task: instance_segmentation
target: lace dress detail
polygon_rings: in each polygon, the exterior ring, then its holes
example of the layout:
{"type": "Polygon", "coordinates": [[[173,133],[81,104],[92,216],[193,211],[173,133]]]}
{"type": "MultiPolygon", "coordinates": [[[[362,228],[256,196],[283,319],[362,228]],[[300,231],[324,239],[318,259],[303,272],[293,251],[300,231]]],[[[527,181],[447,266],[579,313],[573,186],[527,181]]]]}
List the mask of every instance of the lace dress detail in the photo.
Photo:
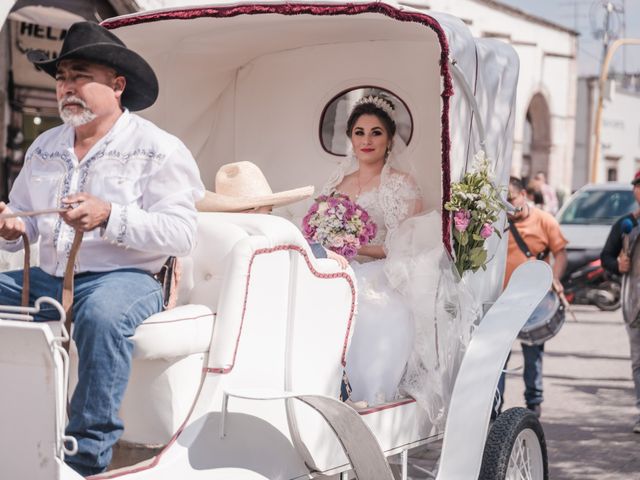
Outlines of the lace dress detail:
{"type": "MultiPolygon", "coordinates": [[[[376,236],[370,241],[371,245],[385,245],[389,234],[396,230],[404,220],[417,213],[414,211],[416,202],[422,198],[421,191],[413,179],[406,174],[393,171],[386,165],[381,174],[380,186],[372,190],[366,191],[355,201],[364,208],[377,225],[378,229],[376,236]]],[[[324,187],[323,192],[330,193],[338,191],[334,187],[328,188],[324,187]]]]}
{"type": "MultiPolygon", "coordinates": [[[[413,347],[414,327],[410,310],[401,294],[390,285],[385,273],[385,260],[372,260],[368,257],[356,257],[351,265],[357,281],[358,291],[358,310],[357,319],[347,358],[346,371],[352,388],[351,399],[355,401],[363,400],[371,404],[378,404],[390,401],[398,396],[398,387],[413,347]]],[[[374,245],[385,245],[402,222],[414,214],[417,201],[421,198],[421,193],[409,175],[395,171],[387,166],[382,170],[380,186],[372,190],[363,192],[356,201],[369,215],[378,226],[377,234],[370,243],[374,245]]],[[[332,189],[327,189],[327,193],[336,192],[335,186],[341,182],[341,177],[332,189]]]]}

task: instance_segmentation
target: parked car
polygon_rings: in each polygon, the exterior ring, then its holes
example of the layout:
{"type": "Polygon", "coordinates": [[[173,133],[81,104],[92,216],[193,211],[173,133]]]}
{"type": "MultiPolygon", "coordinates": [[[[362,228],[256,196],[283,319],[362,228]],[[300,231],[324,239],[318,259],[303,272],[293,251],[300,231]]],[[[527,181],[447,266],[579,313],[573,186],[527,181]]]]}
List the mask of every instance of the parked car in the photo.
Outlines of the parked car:
{"type": "Polygon", "coordinates": [[[588,184],[576,191],[563,206],[557,215],[563,234],[569,241],[568,250],[597,250],[597,257],[604,245],[612,224],[620,217],[633,211],[636,203],[633,193],[632,185],[625,183],[603,183],[599,184],[588,184]]]}
{"type": "Polygon", "coordinates": [[[603,310],[614,310],[620,307],[620,277],[612,276],[605,272],[600,263],[600,253],[605,243],[612,224],[620,217],[634,210],[635,202],[632,185],[624,183],[587,184],[574,193],[558,213],[557,217],[564,235],[569,241],[567,248],[568,263],[566,271],[562,280],[567,298],[571,303],[582,304],[592,304],[603,310]]]}

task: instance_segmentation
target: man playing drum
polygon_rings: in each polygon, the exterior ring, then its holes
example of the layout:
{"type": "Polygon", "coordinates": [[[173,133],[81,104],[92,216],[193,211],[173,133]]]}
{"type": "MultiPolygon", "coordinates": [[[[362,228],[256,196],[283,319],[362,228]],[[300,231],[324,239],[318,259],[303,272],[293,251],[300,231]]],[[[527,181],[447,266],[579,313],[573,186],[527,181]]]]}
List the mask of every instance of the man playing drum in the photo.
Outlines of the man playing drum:
{"type": "MultiPolygon", "coordinates": [[[[154,72],[144,59],[129,49],[112,33],[95,23],[79,22],[69,28],[59,56],[51,60],[42,52],[29,52],[29,60],[55,79],[60,115],[65,124],[41,134],[27,151],[25,164],[10,193],[8,206],[0,201],[0,248],[15,252],[23,247],[23,233],[32,242],[40,241],[40,268],[30,268],[31,304],[41,295],[61,299],[65,272],[77,231],[85,234],[75,265],[74,318],[73,338],[78,350],[78,382],[70,403],[67,434],[77,439],[78,453],[65,459],[69,465],[84,476],[100,473],[110,464],[113,446],[124,430],[118,413],[130,373],[133,343],[129,339],[142,321],[163,308],[161,284],[153,277],[169,257],[187,255],[195,244],[196,224],[195,202],[203,198],[204,190],[194,158],[180,140],[131,112],[152,106],[158,96],[158,83],[154,72]],[[63,209],[62,213],[8,219],[5,214],[53,209],[63,209]]],[[[20,306],[23,281],[23,271],[0,273],[0,304],[20,306]]],[[[59,315],[51,308],[35,315],[36,320],[55,320],[59,315]]]]}
{"type": "MultiPolygon", "coordinates": [[[[508,189],[508,200],[515,208],[515,212],[509,214],[509,221],[529,250],[530,256],[527,256],[517,241],[514,234],[510,234],[509,239],[504,285],[507,285],[513,271],[521,264],[530,260],[540,259],[550,263],[549,254],[554,255],[552,264],[554,288],[558,294],[562,292],[561,278],[567,265],[566,246],[568,242],[562,234],[557,220],[550,214],[528,204],[525,189],[521,180],[511,176],[508,189]]],[[[533,411],[539,417],[541,413],[541,404],[543,400],[542,367],[544,344],[536,345],[528,345],[522,342],[522,349],[524,360],[524,368],[523,375],[525,386],[524,396],[527,408],[533,411]]],[[[504,393],[505,377],[503,373],[498,386],[501,397],[504,393]]]]}
{"type": "MultiPolygon", "coordinates": [[[[628,275],[632,269],[630,256],[633,252],[629,252],[624,240],[625,235],[631,235],[632,232],[624,232],[623,226],[626,222],[632,230],[637,229],[640,215],[640,208],[634,212],[626,215],[617,220],[612,227],[604,247],[601,253],[601,260],[603,267],[611,273],[628,275]]],[[[635,388],[636,404],[639,414],[633,426],[633,432],[640,434],[640,329],[635,318],[625,318],[627,333],[629,337],[633,380],[635,388]]],[[[635,199],[640,205],[640,171],[638,171],[631,182],[635,199]]],[[[632,310],[636,310],[638,305],[630,305],[632,310]]],[[[636,299],[638,292],[631,292],[636,299]]],[[[627,298],[623,298],[623,302],[628,301],[627,298]]]]}

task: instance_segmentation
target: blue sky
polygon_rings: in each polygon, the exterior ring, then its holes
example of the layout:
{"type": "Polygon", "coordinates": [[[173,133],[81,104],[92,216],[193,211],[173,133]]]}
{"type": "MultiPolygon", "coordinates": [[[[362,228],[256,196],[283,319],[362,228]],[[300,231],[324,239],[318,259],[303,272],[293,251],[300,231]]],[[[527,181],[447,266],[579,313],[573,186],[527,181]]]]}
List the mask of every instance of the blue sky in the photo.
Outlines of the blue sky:
{"type": "MultiPolygon", "coordinates": [[[[527,12],[550,20],[580,32],[578,58],[580,74],[594,74],[598,72],[602,54],[602,40],[594,38],[592,31],[595,26],[602,28],[604,10],[601,6],[603,0],[499,0],[502,2],[519,8],[527,12]]],[[[640,0],[612,0],[613,4],[626,9],[626,37],[640,38],[640,0]]],[[[640,46],[629,46],[622,49],[615,55],[613,66],[617,72],[623,71],[623,64],[628,72],[640,72],[640,46]]],[[[623,37],[622,22],[623,18],[622,14],[618,14],[614,19],[618,36],[623,37]]]]}

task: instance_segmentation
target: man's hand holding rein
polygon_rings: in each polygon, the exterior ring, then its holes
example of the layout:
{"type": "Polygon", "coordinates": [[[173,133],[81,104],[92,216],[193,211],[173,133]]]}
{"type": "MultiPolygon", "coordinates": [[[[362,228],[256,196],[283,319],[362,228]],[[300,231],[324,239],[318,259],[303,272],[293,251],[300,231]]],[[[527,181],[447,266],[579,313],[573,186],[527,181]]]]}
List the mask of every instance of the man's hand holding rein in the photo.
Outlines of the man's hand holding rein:
{"type": "MultiPolygon", "coordinates": [[[[26,232],[25,223],[19,218],[10,218],[8,219],[0,220],[0,237],[9,241],[14,241],[20,238],[21,235],[26,232]]],[[[7,206],[5,202],[0,202],[0,214],[5,213],[13,213],[9,207],[7,206]]]]}
{"type": "Polygon", "coordinates": [[[111,211],[111,203],[85,192],[77,193],[68,196],[62,200],[63,205],[71,207],[68,211],[60,214],[63,220],[70,226],[79,231],[87,232],[106,225],[109,219],[111,211]]]}

